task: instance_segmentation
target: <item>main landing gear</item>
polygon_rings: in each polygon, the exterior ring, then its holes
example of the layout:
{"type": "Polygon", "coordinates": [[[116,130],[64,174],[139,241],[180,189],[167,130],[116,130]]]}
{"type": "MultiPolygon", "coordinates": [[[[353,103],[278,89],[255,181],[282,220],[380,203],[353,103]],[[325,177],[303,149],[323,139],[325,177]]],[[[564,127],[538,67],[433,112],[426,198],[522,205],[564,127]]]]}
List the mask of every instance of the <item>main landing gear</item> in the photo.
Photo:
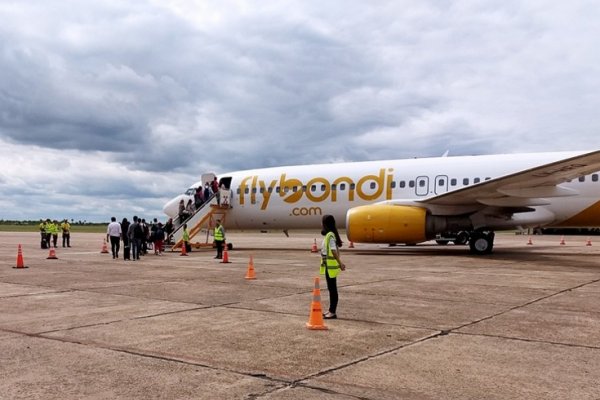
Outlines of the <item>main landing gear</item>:
{"type": "Polygon", "coordinates": [[[471,233],[469,240],[469,245],[471,253],[479,255],[489,254],[492,252],[494,239],[495,235],[493,231],[475,231],[471,233]]]}

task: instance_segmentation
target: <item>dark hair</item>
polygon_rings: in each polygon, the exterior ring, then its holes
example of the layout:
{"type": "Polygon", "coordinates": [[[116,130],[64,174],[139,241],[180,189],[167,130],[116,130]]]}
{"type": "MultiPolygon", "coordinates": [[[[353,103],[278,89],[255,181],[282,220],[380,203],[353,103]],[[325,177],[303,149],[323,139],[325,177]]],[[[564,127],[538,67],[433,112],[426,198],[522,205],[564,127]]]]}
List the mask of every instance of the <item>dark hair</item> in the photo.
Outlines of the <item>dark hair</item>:
{"type": "Polygon", "coordinates": [[[336,240],[336,244],[339,248],[340,247],[342,246],[342,242],[337,229],[336,226],[335,218],[331,215],[323,215],[322,222],[323,229],[321,234],[325,235],[329,232],[330,232],[334,233],[336,240]]]}

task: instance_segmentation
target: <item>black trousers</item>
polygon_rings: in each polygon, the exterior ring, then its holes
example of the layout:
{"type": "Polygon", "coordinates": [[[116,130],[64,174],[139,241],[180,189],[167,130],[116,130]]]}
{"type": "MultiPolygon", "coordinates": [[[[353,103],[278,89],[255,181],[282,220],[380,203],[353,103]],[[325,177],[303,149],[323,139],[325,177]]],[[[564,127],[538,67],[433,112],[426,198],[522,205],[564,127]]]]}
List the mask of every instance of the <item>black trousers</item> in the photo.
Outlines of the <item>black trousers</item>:
{"type": "Polygon", "coordinates": [[[220,240],[215,240],[215,241],[217,252],[216,258],[222,258],[223,251],[223,247],[224,241],[220,240]]]}
{"type": "Polygon", "coordinates": [[[336,311],[338,303],[337,278],[330,278],[327,270],[325,273],[326,281],[330,299],[329,312],[335,314],[336,314],[336,311]]]}
{"type": "Polygon", "coordinates": [[[117,258],[118,257],[118,253],[120,249],[120,237],[118,236],[110,236],[111,247],[113,258],[117,258]]]}
{"type": "Polygon", "coordinates": [[[67,247],[70,247],[70,233],[63,233],[62,238],[62,247],[65,247],[65,243],[67,247]]]}
{"type": "Polygon", "coordinates": [[[130,260],[130,245],[129,238],[126,236],[123,237],[124,255],[124,260],[130,260]]]}

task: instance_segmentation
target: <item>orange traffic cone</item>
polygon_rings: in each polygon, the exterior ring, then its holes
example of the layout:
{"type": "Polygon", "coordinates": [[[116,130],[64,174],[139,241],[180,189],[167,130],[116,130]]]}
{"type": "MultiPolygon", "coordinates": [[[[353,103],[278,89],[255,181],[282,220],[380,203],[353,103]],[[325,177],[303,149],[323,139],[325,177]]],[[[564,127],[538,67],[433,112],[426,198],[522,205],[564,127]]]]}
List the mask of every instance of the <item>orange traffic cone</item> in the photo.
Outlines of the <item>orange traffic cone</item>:
{"type": "Polygon", "coordinates": [[[350,241],[349,248],[354,248],[354,245],[352,241],[350,241]]]}
{"type": "Polygon", "coordinates": [[[567,244],[566,243],[564,237],[565,236],[561,236],[560,243],[558,244],[563,245],[567,244]]]}
{"type": "Polygon", "coordinates": [[[223,255],[221,264],[222,263],[230,263],[228,256],[227,244],[224,242],[223,243],[223,247],[224,245],[223,251],[223,255]]]}
{"type": "Polygon", "coordinates": [[[186,242],[182,242],[181,247],[181,252],[180,256],[188,256],[186,247],[186,242]]]}
{"type": "Polygon", "coordinates": [[[26,266],[24,266],[24,262],[22,252],[22,248],[20,243],[18,246],[17,263],[15,267],[12,268],[16,268],[18,269],[22,268],[29,268],[26,266]]]}
{"type": "Polygon", "coordinates": [[[313,298],[311,304],[311,312],[310,310],[309,320],[306,324],[307,328],[313,330],[324,330],[328,329],[324,324],[322,309],[320,302],[320,298],[319,277],[315,277],[314,284],[313,294],[313,298]]]}
{"type": "Polygon", "coordinates": [[[533,245],[532,239],[530,235],[527,242],[527,245],[533,245]]]}
{"type": "Polygon", "coordinates": [[[256,279],[256,277],[253,262],[253,258],[251,254],[250,259],[248,265],[247,273],[245,277],[245,279],[250,280],[256,279]]]}
{"type": "Polygon", "coordinates": [[[107,245],[106,239],[104,239],[103,244],[101,251],[101,253],[109,253],[107,245]]]}
{"type": "Polygon", "coordinates": [[[589,237],[588,237],[586,242],[586,246],[592,246],[591,238],[589,237]]]}
{"type": "Polygon", "coordinates": [[[312,245],[311,252],[312,253],[317,253],[318,251],[317,242],[316,244],[316,239],[314,239],[314,241],[312,245]]]}
{"type": "Polygon", "coordinates": [[[46,258],[49,259],[58,259],[57,255],[56,257],[56,252],[54,248],[50,248],[48,257],[46,258]]]}

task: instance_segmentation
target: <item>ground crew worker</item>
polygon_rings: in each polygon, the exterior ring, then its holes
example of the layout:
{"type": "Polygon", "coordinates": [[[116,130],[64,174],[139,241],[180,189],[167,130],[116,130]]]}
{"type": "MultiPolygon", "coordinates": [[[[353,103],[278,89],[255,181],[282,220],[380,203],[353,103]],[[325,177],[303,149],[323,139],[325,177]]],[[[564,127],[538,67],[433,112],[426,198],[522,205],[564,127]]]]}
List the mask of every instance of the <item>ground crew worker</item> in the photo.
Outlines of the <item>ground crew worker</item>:
{"type": "Polygon", "coordinates": [[[67,247],[71,247],[70,244],[70,225],[67,219],[66,219],[62,222],[61,226],[62,234],[62,247],[65,247],[65,243],[67,247]]]}
{"type": "Polygon", "coordinates": [[[44,232],[45,240],[47,247],[50,248],[51,246],[51,240],[52,234],[51,225],[51,221],[48,217],[45,222],[44,232]]]}
{"type": "Polygon", "coordinates": [[[325,276],[330,299],[330,303],[328,312],[323,314],[323,318],[328,319],[337,319],[336,311],[338,302],[337,280],[337,276],[341,270],[345,270],[345,264],[341,262],[339,248],[342,244],[339,234],[337,230],[335,220],[332,215],[324,215],[322,219],[322,234],[325,236],[323,242],[321,250],[321,259],[320,274],[325,276]]]}
{"type": "Polygon", "coordinates": [[[189,233],[187,229],[187,224],[183,224],[183,233],[182,238],[183,244],[181,245],[185,246],[186,253],[191,251],[190,238],[189,233]]]}
{"type": "Polygon", "coordinates": [[[47,222],[42,219],[39,225],[39,227],[41,238],[41,247],[42,249],[46,249],[48,247],[48,243],[46,240],[46,234],[47,222]]]}
{"type": "Polygon", "coordinates": [[[54,220],[50,225],[50,230],[52,238],[53,246],[55,249],[57,246],[57,242],[59,230],[59,224],[57,220],[54,220]]]}
{"type": "Polygon", "coordinates": [[[225,231],[220,219],[216,219],[216,225],[214,229],[214,239],[216,246],[217,250],[217,254],[215,258],[216,259],[222,259],[223,248],[225,240],[225,231]]]}

